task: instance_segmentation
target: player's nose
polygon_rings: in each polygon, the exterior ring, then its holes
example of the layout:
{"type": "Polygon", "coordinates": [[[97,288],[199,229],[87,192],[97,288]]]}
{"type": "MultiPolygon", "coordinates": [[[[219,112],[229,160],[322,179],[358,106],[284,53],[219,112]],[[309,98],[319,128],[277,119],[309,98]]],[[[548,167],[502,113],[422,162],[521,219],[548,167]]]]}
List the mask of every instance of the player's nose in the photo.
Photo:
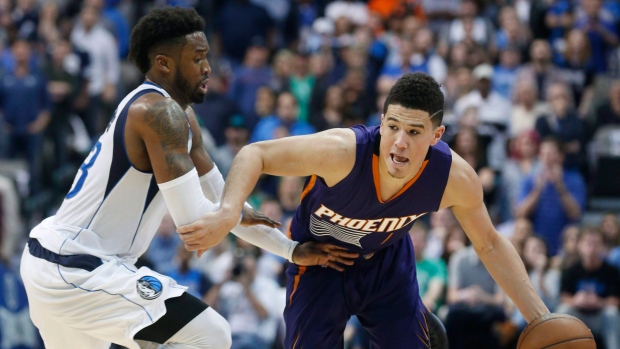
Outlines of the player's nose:
{"type": "Polygon", "coordinates": [[[396,138],[394,143],[397,147],[402,148],[407,148],[407,136],[405,132],[401,131],[396,135],[396,138]]]}

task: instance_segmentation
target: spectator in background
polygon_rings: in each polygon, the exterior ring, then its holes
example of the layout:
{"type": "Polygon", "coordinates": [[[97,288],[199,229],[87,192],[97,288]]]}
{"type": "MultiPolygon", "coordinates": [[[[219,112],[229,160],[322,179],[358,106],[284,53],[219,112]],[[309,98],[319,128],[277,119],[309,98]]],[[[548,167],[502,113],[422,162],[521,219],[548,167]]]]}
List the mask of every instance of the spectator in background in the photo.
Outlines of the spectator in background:
{"type": "Polygon", "coordinates": [[[216,17],[215,32],[212,46],[216,54],[229,61],[234,70],[245,58],[246,52],[253,42],[260,40],[268,50],[273,48],[274,28],[275,30],[273,21],[265,9],[252,3],[248,0],[232,0],[226,2],[220,9],[216,17]]]}
{"type": "Polygon", "coordinates": [[[51,119],[47,131],[54,145],[54,167],[57,169],[62,167],[68,162],[68,136],[70,127],[69,118],[72,111],[72,101],[78,93],[79,83],[77,57],[73,57],[71,43],[63,39],[59,39],[49,46],[50,58],[44,67],[43,71],[48,80],[47,88],[51,101],[51,119]]]}
{"type": "Polygon", "coordinates": [[[510,220],[514,218],[517,206],[522,184],[526,178],[536,171],[538,166],[538,157],[539,136],[534,130],[523,131],[516,136],[511,143],[511,156],[504,164],[502,169],[500,178],[501,182],[500,187],[502,202],[503,214],[504,220],[510,220]]]}
{"type": "Polygon", "coordinates": [[[570,86],[575,107],[578,109],[581,115],[585,115],[591,101],[593,92],[591,86],[594,80],[596,72],[593,62],[590,57],[591,51],[589,39],[582,30],[574,29],[568,32],[566,39],[566,44],[556,63],[563,75],[566,83],[570,86]]]}
{"type": "MultiPolygon", "coordinates": [[[[208,250],[199,258],[194,258],[192,261],[192,267],[200,270],[216,285],[225,282],[234,264],[234,255],[232,251],[232,244],[229,238],[226,238],[219,244],[208,250]]],[[[210,296],[214,297],[217,294],[210,292],[210,296]]],[[[212,305],[213,304],[211,300],[205,302],[212,305]]]]}
{"type": "Polygon", "coordinates": [[[183,246],[182,242],[178,237],[176,231],[176,227],[169,213],[166,213],[163,218],[153,239],[151,244],[146,252],[146,257],[150,260],[153,265],[153,269],[160,273],[165,274],[172,272],[175,268],[174,257],[177,253],[178,248],[183,246]]]}
{"type": "Polygon", "coordinates": [[[31,66],[31,46],[26,40],[18,40],[13,43],[11,50],[16,65],[14,71],[3,74],[0,84],[0,107],[3,113],[3,119],[9,135],[7,154],[8,158],[16,158],[20,153],[27,160],[30,179],[30,194],[38,194],[41,189],[41,161],[40,157],[43,139],[43,134],[50,120],[50,97],[47,90],[47,81],[41,71],[31,66]]]}
{"type": "Polygon", "coordinates": [[[293,73],[290,77],[290,91],[297,99],[299,106],[299,120],[307,122],[309,120],[310,110],[310,102],[312,91],[314,86],[315,78],[309,71],[309,57],[306,53],[300,52],[294,56],[294,68],[293,73]]]}
{"type": "Polygon", "coordinates": [[[168,275],[181,285],[188,287],[186,292],[200,299],[204,299],[210,289],[213,285],[212,281],[207,278],[200,270],[191,267],[190,263],[193,253],[189,251],[181,243],[176,249],[176,253],[173,258],[174,268],[168,272],[168,275]]]}
{"type": "Polygon", "coordinates": [[[432,31],[427,27],[422,27],[414,34],[413,41],[414,49],[410,60],[414,66],[421,67],[425,67],[417,70],[423,71],[432,76],[439,84],[443,84],[447,76],[447,66],[443,58],[437,54],[434,44],[434,36],[432,31]]]}
{"type": "Polygon", "coordinates": [[[268,86],[277,94],[290,91],[290,79],[294,69],[294,56],[292,52],[286,49],[282,49],[277,51],[273,59],[272,70],[272,76],[268,86]]]}
{"type": "Polygon", "coordinates": [[[12,262],[12,258],[16,255],[16,247],[20,245],[23,232],[22,218],[20,212],[21,202],[17,192],[14,181],[10,178],[0,174],[0,265],[4,264],[10,266],[12,262]]]}
{"type": "Polygon", "coordinates": [[[535,80],[524,79],[522,80],[517,80],[513,88],[513,104],[510,115],[510,135],[515,136],[525,131],[534,131],[537,118],[542,115],[546,115],[550,112],[548,104],[538,99],[538,88],[535,80]]]}
{"type": "Polygon", "coordinates": [[[575,316],[581,320],[590,328],[598,342],[603,342],[606,348],[620,348],[620,318],[618,314],[618,309],[620,302],[620,271],[606,263],[602,256],[603,248],[603,238],[601,232],[596,229],[585,228],[581,231],[578,241],[579,262],[562,273],[561,284],[561,304],[556,311],[560,313],[565,313],[575,316]]]}
{"type": "Polygon", "coordinates": [[[329,3],[325,9],[325,16],[335,22],[342,17],[346,18],[356,25],[363,25],[367,23],[368,19],[368,9],[366,4],[360,1],[354,0],[337,0],[329,3]]]}
{"type": "Polygon", "coordinates": [[[491,83],[494,75],[492,66],[488,64],[480,64],[474,69],[472,74],[476,82],[475,89],[459,99],[454,106],[454,111],[457,117],[461,117],[468,108],[475,107],[478,111],[478,121],[477,130],[480,136],[487,139],[487,157],[490,167],[496,170],[500,170],[502,162],[506,159],[505,145],[509,120],[509,116],[505,111],[510,110],[511,106],[509,100],[505,99],[491,88],[491,83]]]}
{"type": "Polygon", "coordinates": [[[531,61],[525,65],[519,70],[517,80],[527,80],[536,82],[538,93],[537,99],[542,100],[546,100],[546,94],[548,86],[553,83],[563,83],[564,79],[560,70],[553,64],[551,47],[547,41],[542,39],[536,39],[531,44],[529,53],[531,61]]]}
{"type": "Polygon", "coordinates": [[[601,128],[607,125],[620,125],[620,80],[614,80],[611,84],[608,97],[608,101],[597,109],[595,116],[596,118],[589,136],[588,140],[601,128]]]}
{"type": "Polygon", "coordinates": [[[462,349],[469,348],[490,349],[499,348],[499,342],[492,329],[494,325],[506,321],[506,315],[503,308],[505,296],[486,269],[476,254],[474,248],[471,246],[457,251],[450,260],[449,264],[447,301],[450,307],[445,323],[448,338],[451,349],[462,349]]]}
{"type": "Polygon", "coordinates": [[[600,225],[600,230],[603,236],[604,243],[604,247],[605,255],[609,256],[611,261],[611,251],[615,248],[620,246],[620,223],[615,213],[611,212],[608,212],[603,215],[600,225]]]}
{"type": "Polygon", "coordinates": [[[282,207],[284,218],[285,219],[294,215],[301,200],[301,196],[303,189],[303,180],[299,177],[281,177],[277,191],[277,197],[282,207]]]}
{"type": "Polygon", "coordinates": [[[231,327],[232,343],[231,349],[267,349],[272,347],[275,338],[278,320],[280,316],[278,303],[284,300],[275,296],[278,292],[278,285],[272,280],[257,274],[256,259],[253,255],[246,255],[236,261],[230,272],[230,276],[220,285],[216,284],[213,289],[217,296],[209,303],[227,319],[231,327]]]}
{"type": "MultiPolygon", "coordinates": [[[[225,129],[227,126],[227,122],[232,115],[239,113],[239,108],[235,100],[226,95],[226,91],[225,78],[218,73],[219,69],[213,68],[212,72],[209,76],[209,80],[207,93],[203,102],[198,104],[194,104],[192,107],[202,127],[206,128],[212,136],[217,146],[222,146],[225,142],[225,129]]],[[[214,67],[214,62],[210,65],[214,67]]]]}
{"type": "Polygon", "coordinates": [[[276,114],[262,119],[258,123],[255,128],[250,139],[250,143],[278,138],[278,135],[300,135],[314,133],[315,129],[310,124],[298,120],[298,113],[299,111],[297,102],[294,96],[288,92],[284,92],[278,96],[277,101],[276,114]]]}
{"type": "MultiPolygon", "coordinates": [[[[523,251],[521,255],[531,282],[537,292],[547,307],[553,312],[559,302],[558,302],[561,274],[559,270],[551,267],[546,244],[543,239],[535,235],[531,235],[525,241],[523,251]]],[[[516,308],[511,320],[522,330],[528,324],[516,308]]]]}
{"type": "Polygon", "coordinates": [[[517,82],[517,73],[520,66],[521,55],[519,49],[513,45],[508,45],[499,50],[499,64],[496,65],[493,70],[493,77],[492,84],[493,90],[500,94],[504,98],[508,100],[513,96],[513,88],[517,82]]]}
{"type": "Polygon", "coordinates": [[[523,183],[516,214],[517,218],[530,218],[534,225],[534,230],[544,238],[549,248],[550,255],[555,256],[560,248],[561,232],[569,223],[578,221],[581,217],[585,208],[586,190],[584,181],[580,174],[576,171],[563,168],[564,155],[563,144],[555,138],[544,138],[541,143],[539,152],[540,166],[539,170],[527,177],[523,183]]]}
{"type": "Polygon", "coordinates": [[[484,200],[488,208],[493,202],[495,191],[495,172],[490,168],[486,159],[486,155],[484,151],[484,147],[480,144],[476,130],[470,127],[462,127],[455,136],[454,143],[452,149],[458,154],[476,171],[481,182],[484,195],[484,200]]]}
{"type": "Polygon", "coordinates": [[[582,119],[577,114],[573,106],[570,93],[564,84],[556,83],[550,85],[547,93],[547,97],[550,108],[550,112],[545,115],[541,115],[536,121],[535,128],[542,139],[548,136],[553,136],[562,142],[565,148],[565,157],[564,166],[573,169],[580,170],[585,161],[584,157],[585,151],[584,147],[585,131],[582,119]]]}
{"type": "Polygon", "coordinates": [[[592,62],[597,73],[604,73],[607,68],[607,60],[612,48],[618,44],[618,35],[614,19],[609,12],[602,10],[602,0],[581,0],[582,11],[578,15],[575,22],[575,28],[580,29],[586,32],[590,42],[592,62]]]}
{"type": "Polygon", "coordinates": [[[237,103],[241,111],[245,115],[250,115],[254,109],[256,94],[259,87],[268,85],[272,78],[272,71],[268,64],[269,50],[265,45],[265,42],[260,38],[253,39],[244,56],[243,64],[236,67],[233,71],[233,76],[228,93],[229,98],[237,103]]]}
{"type": "Polygon", "coordinates": [[[413,244],[416,261],[416,275],[418,283],[420,295],[423,303],[430,311],[435,312],[442,303],[447,282],[447,272],[446,263],[441,259],[430,259],[425,257],[424,252],[426,246],[428,234],[428,226],[421,221],[416,221],[412,226],[409,232],[410,237],[413,244]]]}
{"type": "Polygon", "coordinates": [[[515,8],[511,6],[505,6],[500,10],[499,17],[500,28],[495,35],[495,45],[498,50],[504,50],[509,47],[513,47],[520,53],[526,52],[530,37],[527,27],[522,24],[519,19],[515,8]]]}
{"type": "Polygon", "coordinates": [[[569,0],[555,0],[550,2],[546,11],[544,21],[546,26],[550,32],[548,36],[549,41],[554,52],[556,52],[556,58],[562,50],[562,48],[565,44],[565,38],[566,34],[574,24],[574,9],[573,2],[569,0]]]}
{"type": "Polygon", "coordinates": [[[519,255],[523,256],[524,247],[526,240],[534,234],[532,223],[528,219],[522,218],[517,218],[512,226],[512,230],[508,238],[509,240],[515,248],[519,255]]]}
{"type": "Polygon", "coordinates": [[[465,0],[461,2],[459,18],[451,22],[447,32],[447,36],[443,41],[444,48],[442,52],[447,52],[447,48],[451,47],[455,44],[462,42],[471,47],[476,45],[486,49],[490,47],[493,40],[492,25],[488,20],[480,16],[478,6],[476,2],[472,0],[465,0]]]}
{"type": "Polygon", "coordinates": [[[71,33],[71,41],[75,46],[88,53],[90,60],[90,65],[88,77],[88,110],[84,121],[91,138],[99,135],[104,128],[112,112],[111,107],[117,97],[117,87],[120,77],[120,63],[117,44],[112,34],[107,31],[100,23],[100,14],[98,9],[92,6],[84,5],[80,13],[80,20],[71,33]]]}
{"type": "Polygon", "coordinates": [[[311,116],[310,121],[311,125],[317,129],[317,131],[321,131],[332,128],[338,127],[342,127],[344,118],[344,111],[345,105],[343,96],[344,92],[342,87],[338,85],[332,85],[327,90],[325,97],[324,108],[318,113],[311,116]]]}
{"type": "Polygon", "coordinates": [[[562,238],[562,244],[561,249],[557,255],[552,258],[552,267],[563,271],[574,265],[579,260],[579,256],[577,250],[577,243],[580,231],[580,225],[576,224],[572,224],[565,227],[561,234],[562,238]]]}
{"type": "Polygon", "coordinates": [[[224,131],[225,139],[225,143],[210,154],[213,160],[217,165],[224,177],[227,175],[232,163],[234,156],[240,151],[242,147],[248,144],[249,138],[249,130],[244,117],[239,114],[234,114],[228,118],[227,125],[224,131]]]}

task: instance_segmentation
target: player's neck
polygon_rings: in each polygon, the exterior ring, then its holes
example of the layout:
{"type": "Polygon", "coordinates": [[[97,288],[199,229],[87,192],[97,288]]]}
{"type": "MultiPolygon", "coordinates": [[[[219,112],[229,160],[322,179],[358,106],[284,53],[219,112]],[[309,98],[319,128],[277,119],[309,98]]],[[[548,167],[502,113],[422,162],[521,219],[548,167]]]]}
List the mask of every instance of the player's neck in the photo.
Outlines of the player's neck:
{"type": "Polygon", "coordinates": [[[421,167],[421,164],[412,167],[416,168],[416,171],[412,171],[402,178],[398,178],[389,173],[387,165],[381,157],[378,166],[379,179],[380,187],[380,193],[383,200],[388,200],[398,193],[405,185],[414,178],[421,167]]]}
{"type": "Polygon", "coordinates": [[[150,76],[145,76],[146,81],[157,85],[165,90],[170,96],[174,100],[180,105],[183,110],[184,110],[188,107],[189,103],[188,101],[181,97],[182,95],[174,86],[174,84],[169,82],[164,79],[160,79],[156,77],[150,76]]]}

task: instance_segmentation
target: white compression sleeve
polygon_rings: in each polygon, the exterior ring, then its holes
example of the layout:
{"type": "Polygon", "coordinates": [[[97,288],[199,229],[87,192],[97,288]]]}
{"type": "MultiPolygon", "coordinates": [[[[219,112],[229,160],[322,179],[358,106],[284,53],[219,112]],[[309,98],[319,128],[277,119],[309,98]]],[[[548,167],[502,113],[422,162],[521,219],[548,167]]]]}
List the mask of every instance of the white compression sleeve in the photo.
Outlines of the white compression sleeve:
{"type": "MultiPolygon", "coordinates": [[[[289,239],[281,232],[277,229],[261,225],[245,227],[238,225],[232,229],[232,233],[254,245],[286,259],[292,262],[292,253],[298,243],[289,239]]],[[[221,198],[225,183],[223,177],[218,168],[214,163],[214,168],[206,174],[200,177],[200,185],[205,196],[211,201],[218,202],[221,198]]],[[[253,208],[247,202],[243,205],[248,208],[253,208]]]]}
{"type": "Polygon", "coordinates": [[[288,260],[292,262],[293,251],[299,242],[288,239],[282,232],[275,228],[271,228],[263,225],[248,226],[248,227],[238,225],[233,228],[231,232],[237,236],[256,246],[288,260]]]}
{"type": "Polygon", "coordinates": [[[208,200],[203,194],[196,169],[195,168],[184,175],[175,179],[158,185],[176,227],[186,224],[192,223],[206,213],[216,211],[217,205],[208,200]]]}
{"type": "Polygon", "coordinates": [[[214,166],[209,172],[204,175],[200,177],[200,183],[202,190],[204,194],[210,201],[215,202],[219,202],[223,193],[225,182],[223,177],[218,167],[214,163],[214,166]]]}

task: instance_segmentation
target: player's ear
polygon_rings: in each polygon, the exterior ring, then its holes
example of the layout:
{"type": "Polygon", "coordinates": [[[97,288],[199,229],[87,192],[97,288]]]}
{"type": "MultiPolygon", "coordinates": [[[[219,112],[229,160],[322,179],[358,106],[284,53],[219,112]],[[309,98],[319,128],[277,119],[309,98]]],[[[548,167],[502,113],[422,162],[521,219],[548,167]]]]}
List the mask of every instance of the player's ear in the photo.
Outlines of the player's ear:
{"type": "Polygon", "coordinates": [[[161,71],[165,73],[169,73],[172,71],[172,67],[173,63],[171,58],[168,56],[161,54],[159,54],[155,56],[154,61],[154,68],[161,71]]]}
{"type": "Polygon", "coordinates": [[[439,127],[434,128],[433,132],[434,134],[433,135],[434,137],[431,143],[432,146],[436,145],[437,143],[441,138],[445,131],[445,127],[444,125],[440,125],[439,127]]]}
{"type": "Polygon", "coordinates": [[[385,114],[381,114],[380,121],[380,126],[382,127],[384,123],[385,118],[385,114]]]}

